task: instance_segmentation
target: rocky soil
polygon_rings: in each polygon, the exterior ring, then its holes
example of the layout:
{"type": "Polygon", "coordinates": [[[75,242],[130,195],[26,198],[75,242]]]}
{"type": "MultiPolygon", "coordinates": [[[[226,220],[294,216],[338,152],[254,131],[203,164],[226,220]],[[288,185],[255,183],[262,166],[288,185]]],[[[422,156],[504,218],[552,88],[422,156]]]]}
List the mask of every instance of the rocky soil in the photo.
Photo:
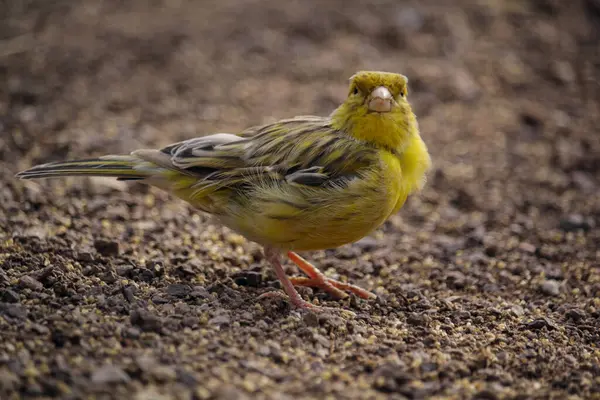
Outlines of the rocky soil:
{"type": "Polygon", "coordinates": [[[239,399],[461,399],[600,398],[600,85],[600,3],[596,0],[466,0],[447,2],[435,0],[219,1],[63,1],[0,1],[0,398],[239,399]],[[317,314],[299,312],[280,299],[256,300],[259,295],[279,286],[258,247],[166,194],[137,184],[77,178],[30,182],[16,181],[13,174],[38,162],[132,151],[219,131],[237,131],[251,125],[300,114],[327,114],[346,97],[347,78],[360,68],[398,71],[410,77],[410,98],[435,164],[427,188],[373,235],[343,248],[305,254],[330,276],[349,280],[378,293],[376,302],[353,298],[337,302],[317,290],[302,290],[305,299],[355,313],[317,314]]]}

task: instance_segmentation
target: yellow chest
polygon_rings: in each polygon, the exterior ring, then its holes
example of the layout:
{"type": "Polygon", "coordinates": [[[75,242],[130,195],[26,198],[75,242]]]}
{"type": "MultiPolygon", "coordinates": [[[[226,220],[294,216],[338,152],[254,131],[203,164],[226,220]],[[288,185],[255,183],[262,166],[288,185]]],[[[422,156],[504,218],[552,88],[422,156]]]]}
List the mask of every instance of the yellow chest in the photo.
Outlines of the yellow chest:
{"type": "MultiPolygon", "coordinates": [[[[403,194],[402,175],[400,160],[388,152],[381,155],[380,164],[362,179],[357,179],[342,190],[322,189],[322,192],[306,192],[301,195],[305,198],[300,199],[297,192],[289,196],[284,192],[278,194],[279,198],[274,198],[263,204],[253,204],[252,208],[260,212],[247,213],[240,217],[231,218],[227,217],[222,221],[248,238],[261,244],[288,250],[306,251],[333,248],[356,241],[367,235],[381,225],[394,210],[403,194]],[[303,205],[302,211],[298,213],[298,208],[291,205],[292,202],[303,205]]],[[[259,197],[275,196],[273,192],[259,197]]]]}

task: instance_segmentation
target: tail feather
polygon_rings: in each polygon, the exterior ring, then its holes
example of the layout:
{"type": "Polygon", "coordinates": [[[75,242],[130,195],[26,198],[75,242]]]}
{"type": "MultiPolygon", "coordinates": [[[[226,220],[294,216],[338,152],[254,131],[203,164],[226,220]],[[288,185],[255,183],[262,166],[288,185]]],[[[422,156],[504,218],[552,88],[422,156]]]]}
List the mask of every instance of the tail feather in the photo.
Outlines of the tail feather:
{"type": "Polygon", "coordinates": [[[15,176],[21,179],[47,178],[52,177],[75,176],[92,176],[115,177],[121,180],[136,180],[148,178],[156,173],[157,166],[134,156],[119,155],[115,156],[111,155],[93,159],[54,162],[36,166],[30,169],[20,172],[15,176]]]}

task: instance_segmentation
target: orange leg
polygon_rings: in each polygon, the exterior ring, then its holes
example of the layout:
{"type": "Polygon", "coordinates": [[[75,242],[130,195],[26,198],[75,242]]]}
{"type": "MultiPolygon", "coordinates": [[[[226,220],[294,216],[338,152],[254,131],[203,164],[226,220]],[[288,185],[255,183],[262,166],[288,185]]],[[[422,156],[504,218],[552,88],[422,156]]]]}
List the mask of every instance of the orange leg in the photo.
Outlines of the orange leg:
{"type": "Polygon", "coordinates": [[[287,254],[291,261],[295,263],[308,277],[293,277],[289,279],[291,284],[298,286],[316,287],[321,289],[338,299],[344,298],[348,296],[345,291],[353,293],[364,299],[372,299],[376,298],[376,295],[357,286],[341,282],[328,278],[314,266],[294,252],[290,251],[287,254]]]}
{"type": "MultiPolygon", "coordinates": [[[[264,252],[267,259],[273,266],[277,276],[280,281],[285,292],[289,298],[290,302],[297,307],[303,309],[309,309],[315,311],[321,311],[322,308],[312,304],[302,299],[302,298],[295,288],[293,284],[287,276],[282,266],[280,259],[280,255],[278,251],[270,248],[265,248],[264,252]]],[[[284,296],[279,292],[268,292],[258,297],[261,298],[279,296],[284,296]]]]}

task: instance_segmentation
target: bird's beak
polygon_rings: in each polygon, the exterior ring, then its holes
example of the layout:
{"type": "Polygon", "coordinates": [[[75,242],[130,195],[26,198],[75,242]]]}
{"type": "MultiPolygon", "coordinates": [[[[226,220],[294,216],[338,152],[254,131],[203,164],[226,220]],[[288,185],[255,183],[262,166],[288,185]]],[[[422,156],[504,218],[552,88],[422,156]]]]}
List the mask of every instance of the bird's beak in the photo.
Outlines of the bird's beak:
{"type": "Polygon", "coordinates": [[[393,98],[390,92],[387,88],[383,86],[379,86],[372,91],[370,97],[368,104],[368,110],[382,113],[391,111],[392,107],[393,98]]]}

